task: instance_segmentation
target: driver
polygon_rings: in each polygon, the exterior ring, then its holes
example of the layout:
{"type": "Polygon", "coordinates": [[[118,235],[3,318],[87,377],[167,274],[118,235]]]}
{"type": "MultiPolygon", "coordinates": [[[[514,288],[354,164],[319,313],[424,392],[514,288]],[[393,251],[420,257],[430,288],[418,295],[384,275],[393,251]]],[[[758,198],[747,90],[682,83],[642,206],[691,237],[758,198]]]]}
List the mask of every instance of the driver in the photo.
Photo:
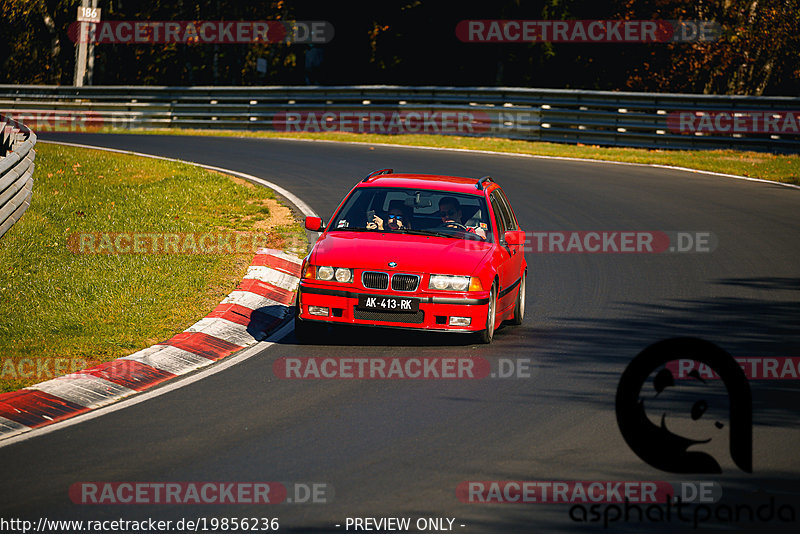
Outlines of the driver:
{"type": "MultiPolygon", "coordinates": [[[[411,218],[408,209],[402,200],[390,200],[386,224],[388,230],[411,229],[411,218]]],[[[367,229],[373,229],[384,230],[384,221],[376,214],[372,221],[367,224],[367,229]]]]}
{"type": "Polygon", "coordinates": [[[439,202],[439,213],[442,220],[442,226],[449,226],[455,228],[459,226],[465,228],[467,232],[475,234],[485,240],[486,236],[485,230],[479,227],[466,227],[462,221],[462,211],[459,201],[453,197],[442,197],[439,202]]]}

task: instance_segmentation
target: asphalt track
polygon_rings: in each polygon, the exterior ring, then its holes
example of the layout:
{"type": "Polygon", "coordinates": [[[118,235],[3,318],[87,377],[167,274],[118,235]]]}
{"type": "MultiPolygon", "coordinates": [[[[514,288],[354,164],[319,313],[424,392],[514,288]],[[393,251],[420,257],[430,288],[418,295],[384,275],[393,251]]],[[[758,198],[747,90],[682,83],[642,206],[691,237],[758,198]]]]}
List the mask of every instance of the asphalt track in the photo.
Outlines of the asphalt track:
{"type": "MultiPolygon", "coordinates": [[[[739,503],[775,498],[800,510],[800,425],[798,381],[751,381],[753,400],[753,474],[743,473],[732,463],[722,436],[709,446],[723,467],[722,475],[676,475],[659,471],[640,460],[622,440],[613,411],[618,378],[631,358],[654,341],[675,336],[697,336],[718,344],[734,356],[800,357],[800,190],[667,169],[376,146],[207,137],[45,134],[41,138],[127,149],[226,167],[270,180],[295,193],[326,219],[356,180],[376,168],[391,167],[398,171],[471,176],[493,175],[505,189],[525,231],[673,230],[714,232],[719,244],[712,254],[528,254],[529,274],[526,321],[520,327],[502,327],[491,346],[471,345],[459,338],[355,330],[332,335],[313,346],[298,346],[291,334],[256,356],[200,381],[139,404],[58,431],[0,448],[0,517],[100,519],[207,517],[279,517],[282,532],[343,532],[346,517],[451,517],[462,532],[604,531],[602,524],[573,523],[566,504],[467,504],[455,498],[457,484],[470,480],[714,480],[722,486],[724,502],[739,503]],[[234,505],[74,505],[67,496],[70,485],[83,481],[267,481],[324,482],[334,487],[334,498],[328,504],[234,505]],[[468,380],[278,380],[271,364],[281,356],[466,356],[531,359],[531,378],[468,380]]],[[[782,524],[776,522],[735,525],[734,530],[774,530],[782,524]]],[[[687,523],[647,524],[656,531],[686,529],[687,523]]],[[[608,531],[642,528],[635,522],[608,531]]]]}

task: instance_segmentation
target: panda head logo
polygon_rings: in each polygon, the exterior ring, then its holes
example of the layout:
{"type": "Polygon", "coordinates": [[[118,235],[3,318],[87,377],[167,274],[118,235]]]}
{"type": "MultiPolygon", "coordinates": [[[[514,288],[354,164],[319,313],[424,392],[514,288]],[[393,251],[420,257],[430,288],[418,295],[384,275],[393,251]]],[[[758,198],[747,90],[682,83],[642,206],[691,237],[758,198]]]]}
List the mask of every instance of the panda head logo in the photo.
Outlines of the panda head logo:
{"type": "Polygon", "coordinates": [[[625,441],[640,458],[652,466],[667,472],[680,473],[722,473],[720,463],[710,454],[696,450],[705,444],[728,437],[731,459],[743,471],[752,473],[752,404],[750,388],[745,374],[735,359],[722,349],[710,342],[695,338],[673,338],[656,343],[646,348],[632,360],[623,373],[618,386],[616,398],[616,415],[619,428],[625,441]],[[712,387],[695,371],[689,373],[687,385],[694,383],[693,394],[696,398],[682,404],[687,412],[684,418],[689,424],[670,426],[667,410],[652,417],[648,416],[654,403],[682,387],[676,383],[673,373],[665,365],[670,361],[690,359],[706,365],[720,377],[726,391],[728,402],[727,425],[715,417],[710,418],[709,403],[703,389],[712,387]]]}

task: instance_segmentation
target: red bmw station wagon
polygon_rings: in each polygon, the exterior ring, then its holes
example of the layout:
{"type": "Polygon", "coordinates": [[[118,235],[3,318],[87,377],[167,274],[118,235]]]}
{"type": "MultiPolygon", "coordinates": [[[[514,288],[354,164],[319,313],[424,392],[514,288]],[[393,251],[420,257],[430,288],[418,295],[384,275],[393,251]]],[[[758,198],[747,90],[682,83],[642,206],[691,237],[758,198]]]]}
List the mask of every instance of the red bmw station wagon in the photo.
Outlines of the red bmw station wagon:
{"type": "Polygon", "coordinates": [[[472,333],[483,343],[490,343],[498,326],[504,321],[519,325],[524,317],[527,266],[523,251],[525,236],[503,190],[488,176],[480,179],[459,177],[393,173],[392,169],[383,169],[370,174],[354,187],[339,206],[329,224],[316,217],[306,217],[306,229],[323,232],[303,263],[296,303],[295,332],[299,341],[308,340],[321,324],[359,325],[437,331],[472,333]]]}

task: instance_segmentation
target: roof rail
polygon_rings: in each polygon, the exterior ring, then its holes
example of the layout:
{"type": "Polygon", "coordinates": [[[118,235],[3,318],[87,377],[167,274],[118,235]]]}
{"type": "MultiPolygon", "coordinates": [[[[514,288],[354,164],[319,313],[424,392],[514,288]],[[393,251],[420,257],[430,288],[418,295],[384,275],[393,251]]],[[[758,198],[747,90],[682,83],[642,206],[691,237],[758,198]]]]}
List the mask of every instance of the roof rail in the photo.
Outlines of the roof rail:
{"type": "Polygon", "coordinates": [[[476,189],[480,190],[484,189],[484,182],[491,181],[489,182],[494,182],[493,178],[492,177],[487,175],[481,178],[480,178],[476,184],[476,189]]]}
{"type": "Polygon", "coordinates": [[[381,175],[386,174],[391,174],[393,173],[393,169],[385,168],[387,169],[382,169],[374,171],[367,175],[361,182],[365,182],[371,178],[381,175]]]}

